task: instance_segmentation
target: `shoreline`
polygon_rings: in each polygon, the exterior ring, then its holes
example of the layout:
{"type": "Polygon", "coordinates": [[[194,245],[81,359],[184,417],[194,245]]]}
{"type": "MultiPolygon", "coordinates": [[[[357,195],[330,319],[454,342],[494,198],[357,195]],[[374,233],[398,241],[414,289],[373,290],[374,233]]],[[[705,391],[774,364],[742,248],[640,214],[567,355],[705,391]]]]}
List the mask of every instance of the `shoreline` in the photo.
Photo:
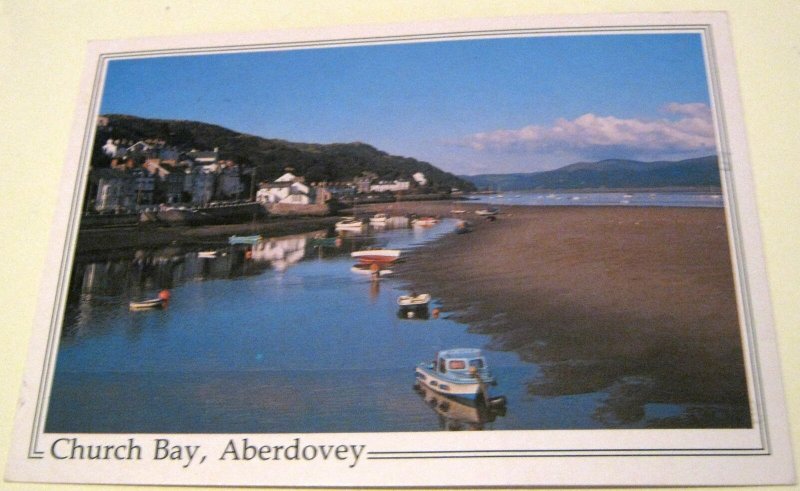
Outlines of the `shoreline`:
{"type": "MultiPolygon", "coordinates": [[[[684,404],[687,413],[662,420],[664,427],[750,427],[750,413],[724,208],[616,207],[541,207],[503,206],[497,220],[491,223],[471,213],[464,213],[474,224],[473,232],[461,235],[449,234],[409,255],[406,262],[395,268],[398,277],[416,291],[430,293],[441,305],[442,314],[468,325],[471,331],[490,335],[490,349],[513,352],[541,368],[541,376],[528,382],[528,392],[533,398],[605,392],[607,399],[594,416],[608,421],[630,421],[643,416],[646,403],[684,404]]],[[[445,215],[444,207],[419,207],[418,213],[445,215]]]]}
{"type": "Polygon", "coordinates": [[[326,228],[334,224],[340,217],[333,216],[329,217],[310,217],[267,220],[237,224],[194,226],[164,226],[141,224],[135,227],[117,228],[95,228],[79,229],[77,251],[79,255],[123,249],[151,248],[172,245],[204,245],[226,243],[230,235],[245,235],[266,234],[278,236],[310,232],[326,228]]]}

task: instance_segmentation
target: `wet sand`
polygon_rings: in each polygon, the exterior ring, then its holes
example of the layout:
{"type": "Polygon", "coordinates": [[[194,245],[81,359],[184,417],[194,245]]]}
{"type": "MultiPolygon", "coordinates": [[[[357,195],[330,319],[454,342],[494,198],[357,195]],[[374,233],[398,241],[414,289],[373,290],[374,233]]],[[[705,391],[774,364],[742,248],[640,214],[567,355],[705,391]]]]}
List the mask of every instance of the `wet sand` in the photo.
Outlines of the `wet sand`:
{"type": "Polygon", "coordinates": [[[612,424],[641,419],[644,403],[684,404],[690,409],[682,416],[660,420],[662,427],[749,427],[750,421],[741,342],[724,210],[701,208],[608,207],[504,207],[494,223],[471,213],[478,206],[443,203],[411,204],[400,203],[379,211],[446,215],[455,206],[470,210],[462,216],[475,224],[473,232],[461,235],[451,234],[409,256],[397,271],[417,291],[428,292],[442,303],[442,312],[470,325],[470,329],[491,335],[491,348],[512,351],[542,367],[542,376],[529,382],[528,391],[535,396],[554,396],[602,391],[608,394],[604,405],[596,409],[594,417],[612,424]]]}

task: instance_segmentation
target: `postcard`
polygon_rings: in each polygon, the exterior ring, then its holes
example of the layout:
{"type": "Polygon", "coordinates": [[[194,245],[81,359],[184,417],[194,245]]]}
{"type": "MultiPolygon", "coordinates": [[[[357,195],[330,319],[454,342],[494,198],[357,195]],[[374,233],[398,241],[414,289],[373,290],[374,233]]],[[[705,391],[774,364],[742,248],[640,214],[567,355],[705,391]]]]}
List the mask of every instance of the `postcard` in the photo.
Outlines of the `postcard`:
{"type": "Polygon", "coordinates": [[[504,19],[90,43],[75,132],[67,160],[49,272],[44,281],[6,476],[11,481],[80,483],[369,487],[504,486],[653,486],[789,484],[794,475],[766,276],[727,20],[720,12],[504,19]]]}

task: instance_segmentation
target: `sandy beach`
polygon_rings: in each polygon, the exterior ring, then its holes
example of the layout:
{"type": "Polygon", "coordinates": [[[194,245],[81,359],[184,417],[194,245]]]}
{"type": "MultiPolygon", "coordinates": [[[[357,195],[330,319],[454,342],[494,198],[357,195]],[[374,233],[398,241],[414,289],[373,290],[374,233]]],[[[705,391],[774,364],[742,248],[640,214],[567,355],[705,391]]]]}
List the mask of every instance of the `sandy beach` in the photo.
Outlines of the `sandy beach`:
{"type": "MultiPolygon", "coordinates": [[[[470,325],[471,329],[491,335],[491,348],[512,351],[542,367],[541,376],[529,382],[528,393],[539,397],[607,391],[608,398],[593,416],[610,421],[636,421],[647,403],[687,404],[687,414],[660,422],[667,427],[750,427],[747,392],[733,279],[724,212],[722,208],[591,207],[503,207],[496,221],[490,222],[474,214],[475,205],[457,206],[469,210],[462,216],[474,223],[474,231],[463,235],[451,234],[409,256],[398,272],[417,292],[430,292],[442,305],[442,312],[470,325]]],[[[453,203],[401,203],[375,210],[448,216],[453,203]]]]}

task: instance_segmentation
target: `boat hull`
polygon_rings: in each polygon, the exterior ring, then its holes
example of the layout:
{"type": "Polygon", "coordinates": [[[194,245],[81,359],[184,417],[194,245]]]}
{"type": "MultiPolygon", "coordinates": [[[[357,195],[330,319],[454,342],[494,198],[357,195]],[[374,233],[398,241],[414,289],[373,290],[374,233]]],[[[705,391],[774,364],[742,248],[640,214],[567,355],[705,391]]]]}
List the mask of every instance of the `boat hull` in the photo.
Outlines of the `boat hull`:
{"type": "Polygon", "coordinates": [[[351,257],[356,258],[361,264],[384,263],[391,263],[397,260],[401,254],[400,250],[377,249],[373,250],[356,251],[351,253],[351,257]]]}
{"type": "Polygon", "coordinates": [[[230,245],[254,245],[260,243],[263,239],[260,235],[250,236],[238,236],[234,235],[234,236],[229,237],[228,241],[230,245]]]}
{"type": "Polygon", "coordinates": [[[145,310],[160,309],[164,307],[165,303],[163,299],[157,298],[159,299],[154,299],[139,301],[131,301],[129,304],[129,309],[133,311],[140,310],[145,310]]]}
{"type": "Polygon", "coordinates": [[[483,391],[480,380],[474,378],[466,379],[445,376],[436,372],[428,364],[421,364],[416,367],[415,372],[417,383],[435,392],[449,397],[473,401],[483,397],[483,391]]]}

